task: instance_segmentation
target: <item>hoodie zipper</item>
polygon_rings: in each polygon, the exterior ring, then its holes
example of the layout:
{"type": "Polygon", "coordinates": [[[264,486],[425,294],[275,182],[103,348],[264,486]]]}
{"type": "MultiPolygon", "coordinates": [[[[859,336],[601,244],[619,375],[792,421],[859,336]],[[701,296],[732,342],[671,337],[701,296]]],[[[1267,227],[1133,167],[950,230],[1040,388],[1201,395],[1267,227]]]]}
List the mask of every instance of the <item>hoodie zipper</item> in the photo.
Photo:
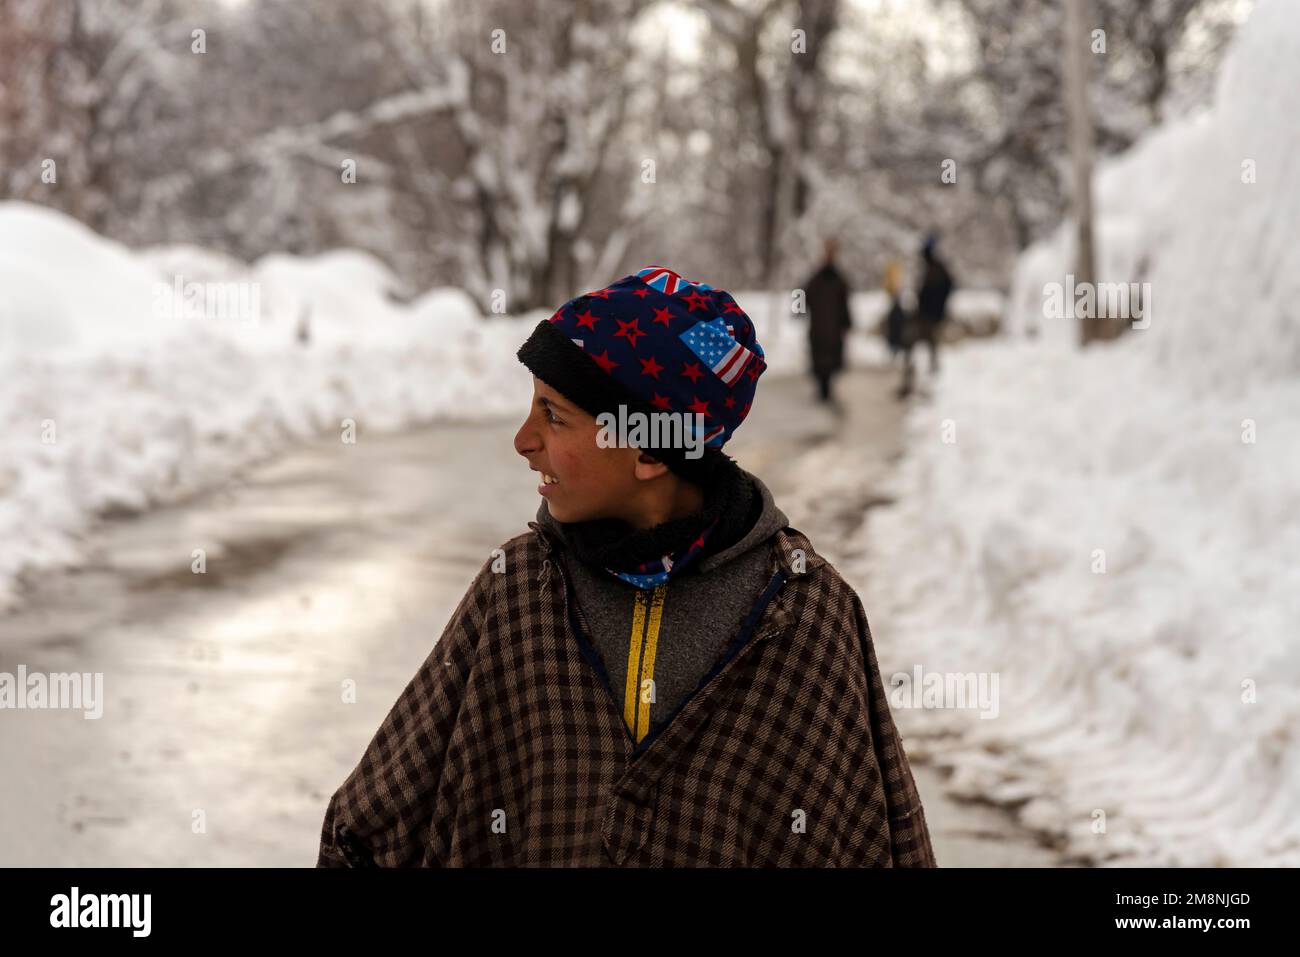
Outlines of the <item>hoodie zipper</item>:
{"type": "Polygon", "coordinates": [[[562,562],[554,558],[554,545],[537,522],[528,522],[540,537],[546,556],[543,562],[543,573],[548,566],[556,568],[563,584],[565,615],[570,628],[574,631],[583,655],[596,673],[619,717],[618,723],[631,747],[631,757],[635,758],[646,751],[698,695],[711,680],[729,669],[740,655],[758,639],[770,634],[771,626],[760,631],[758,625],[768,607],[789,578],[788,572],[783,568],[778,568],[754,604],[737,634],[730,640],[720,659],[700,681],[690,695],[658,726],[650,729],[640,741],[636,740],[623,718],[623,709],[614,695],[603,664],[590,641],[574,617],[570,602],[570,584],[562,562]]]}

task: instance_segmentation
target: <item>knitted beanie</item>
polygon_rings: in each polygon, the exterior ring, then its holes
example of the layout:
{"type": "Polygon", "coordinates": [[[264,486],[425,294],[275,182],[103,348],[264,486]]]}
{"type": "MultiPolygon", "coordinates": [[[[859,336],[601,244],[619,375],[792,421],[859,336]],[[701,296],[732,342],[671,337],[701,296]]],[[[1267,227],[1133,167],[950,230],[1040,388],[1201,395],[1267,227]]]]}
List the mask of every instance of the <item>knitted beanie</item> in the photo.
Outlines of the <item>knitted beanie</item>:
{"type": "Polygon", "coordinates": [[[639,412],[653,422],[655,413],[676,413],[690,441],[643,446],[678,475],[704,483],[725,456],[722,447],[748,415],[766,362],[752,322],[728,292],[688,279],[663,266],[649,266],[600,290],[574,297],[536,327],[518,351],[518,358],[535,376],[592,415],[639,412]]]}

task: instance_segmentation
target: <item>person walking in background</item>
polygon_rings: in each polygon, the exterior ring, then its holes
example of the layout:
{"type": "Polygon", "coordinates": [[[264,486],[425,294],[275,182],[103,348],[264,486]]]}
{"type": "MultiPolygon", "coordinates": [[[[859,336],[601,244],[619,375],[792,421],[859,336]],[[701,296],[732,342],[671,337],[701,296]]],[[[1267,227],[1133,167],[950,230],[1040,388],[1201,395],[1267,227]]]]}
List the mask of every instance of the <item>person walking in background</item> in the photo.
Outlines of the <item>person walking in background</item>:
{"type": "Polygon", "coordinates": [[[896,259],[891,258],[886,265],[883,287],[890,300],[890,307],[886,317],[886,338],[891,360],[901,352],[906,315],[901,303],[902,264],[896,259]]]}
{"type": "Polygon", "coordinates": [[[922,249],[923,268],[917,294],[917,308],[911,322],[905,322],[902,346],[904,354],[904,373],[899,395],[904,396],[910,393],[913,382],[913,348],[920,340],[927,343],[930,359],[930,373],[938,373],[938,347],[946,314],[946,305],[954,286],[951,274],[937,254],[937,236],[932,232],[926,237],[922,249]]]}
{"type": "Polygon", "coordinates": [[[834,261],[837,245],[835,238],[827,238],[824,243],[825,258],[822,266],[805,282],[806,300],[809,317],[809,340],[811,371],[817,383],[819,401],[834,404],[831,381],[834,374],[843,369],[844,337],[852,324],[849,302],[849,286],[834,261]]]}

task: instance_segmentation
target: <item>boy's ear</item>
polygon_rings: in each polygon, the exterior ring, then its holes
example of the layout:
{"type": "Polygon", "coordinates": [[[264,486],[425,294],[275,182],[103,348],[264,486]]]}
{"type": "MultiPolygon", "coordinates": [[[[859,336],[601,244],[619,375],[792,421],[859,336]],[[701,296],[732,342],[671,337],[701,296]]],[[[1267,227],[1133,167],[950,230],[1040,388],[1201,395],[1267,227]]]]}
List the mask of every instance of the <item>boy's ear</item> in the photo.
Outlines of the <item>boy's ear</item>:
{"type": "Polygon", "coordinates": [[[658,459],[651,455],[642,451],[638,453],[635,463],[634,477],[643,480],[647,480],[655,478],[669,471],[668,467],[658,459]]]}

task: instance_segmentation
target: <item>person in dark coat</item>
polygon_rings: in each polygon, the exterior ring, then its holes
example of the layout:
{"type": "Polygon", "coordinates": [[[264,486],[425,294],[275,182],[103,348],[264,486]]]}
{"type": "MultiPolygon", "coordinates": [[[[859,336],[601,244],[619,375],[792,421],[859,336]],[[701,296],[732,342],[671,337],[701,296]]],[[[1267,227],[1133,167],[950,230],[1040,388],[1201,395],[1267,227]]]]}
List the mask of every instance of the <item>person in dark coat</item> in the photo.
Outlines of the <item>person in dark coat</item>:
{"type": "Polygon", "coordinates": [[[806,302],[809,318],[809,343],[812,374],[817,382],[819,399],[825,404],[833,401],[831,382],[833,375],[844,368],[844,336],[852,325],[849,301],[849,286],[834,262],[836,242],[833,237],[825,241],[825,261],[818,271],[811,276],[805,284],[806,302]]]}
{"type": "Polygon", "coordinates": [[[911,322],[905,325],[902,345],[904,353],[904,375],[899,395],[907,395],[911,390],[913,379],[912,348],[920,341],[926,342],[929,352],[931,374],[938,372],[938,346],[946,316],[946,305],[954,286],[952,275],[937,254],[937,238],[933,233],[927,236],[922,248],[923,267],[917,295],[917,308],[911,322]]]}

